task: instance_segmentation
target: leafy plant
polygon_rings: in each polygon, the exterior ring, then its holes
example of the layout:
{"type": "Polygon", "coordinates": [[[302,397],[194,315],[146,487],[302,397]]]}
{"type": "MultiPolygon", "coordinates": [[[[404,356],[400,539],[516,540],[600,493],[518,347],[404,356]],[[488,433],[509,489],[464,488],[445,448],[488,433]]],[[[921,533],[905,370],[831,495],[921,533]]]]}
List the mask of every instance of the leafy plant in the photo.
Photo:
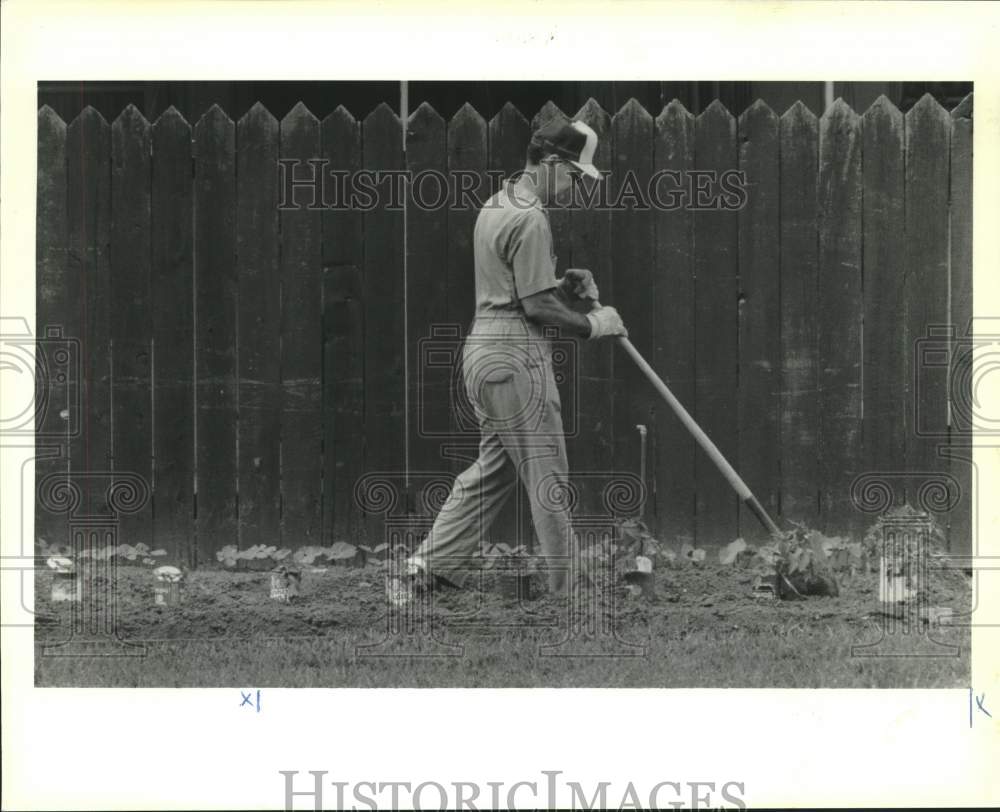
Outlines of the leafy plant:
{"type": "Polygon", "coordinates": [[[779,581],[779,593],[784,597],[804,597],[808,595],[839,595],[839,588],[828,558],[834,547],[841,543],[840,539],[829,538],[802,523],[791,522],[794,528],[777,541],[759,548],[757,552],[767,572],[777,573],[779,581]]]}
{"type": "Polygon", "coordinates": [[[662,544],[656,539],[642,520],[637,518],[629,518],[617,522],[617,537],[619,546],[627,549],[635,554],[654,558],[662,552],[662,544]]]}
{"type": "Polygon", "coordinates": [[[251,564],[261,562],[280,564],[285,563],[295,564],[301,567],[307,567],[327,562],[335,562],[340,563],[354,559],[357,555],[359,548],[344,541],[336,541],[327,548],[314,544],[308,544],[293,551],[287,547],[278,548],[273,545],[257,544],[244,550],[238,550],[234,544],[228,544],[215,554],[216,559],[226,567],[234,567],[241,561],[251,564]]]}
{"type": "Polygon", "coordinates": [[[316,563],[318,558],[324,554],[325,548],[315,545],[306,545],[295,550],[292,554],[292,561],[296,564],[302,566],[311,566],[316,563]]]}
{"type": "Polygon", "coordinates": [[[392,556],[389,543],[382,543],[372,547],[361,545],[357,545],[357,549],[361,551],[365,564],[373,563],[378,566],[382,566],[388,563],[392,556]]]}
{"type": "Polygon", "coordinates": [[[327,558],[332,562],[343,564],[353,560],[357,557],[358,549],[356,546],[346,542],[339,541],[333,543],[326,553],[327,558]]]}
{"type": "Polygon", "coordinates": [[[141,542],[133,546],[128,544],[110,545],[99,547],[84,547],[77,551],[70,544],[49,543],[43,538],[38,538],[39,557],[47,558],[53,556],[87,559],[98,561],[105,561],[114,558],[131,562],[137,562],[149,566],[157,564],[157,559],[167,557],[167,551],[163,549],[151,550],[149,546],[141,542]]]}
{"type": "Polygon", "coordinates": [[[627,560],[642,557],[648,558],[652,563],[667,566],[675,565],[678,561],[678,555],[671,550],[650,532],[648,527],[639,518],[629,518],[617,522],[616,531],[616,543],[618,552],[623,555],[627,560]]]}

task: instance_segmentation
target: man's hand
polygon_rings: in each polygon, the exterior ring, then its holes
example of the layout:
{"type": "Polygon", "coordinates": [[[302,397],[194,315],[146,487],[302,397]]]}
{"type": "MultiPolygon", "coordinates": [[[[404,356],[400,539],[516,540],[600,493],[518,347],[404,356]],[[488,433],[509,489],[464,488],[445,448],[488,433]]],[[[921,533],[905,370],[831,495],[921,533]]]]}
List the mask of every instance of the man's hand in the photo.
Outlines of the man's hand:
{"type": "Polygon", "coordinates": [[[566,271],[561,283],[562,288],[568,296],[580,299],[599,300],[599,291],[590,270],[570,268],[566,271]]]}
{"type": "Polygon", "coordinates": [[[521,299],[521,303],[527,318],[534,323],[545,326],[550,325],[570,330],[583,337],[587,336],[592,328],[586,316],[571,309],[565,298],[565,290],[561,288],[551,288],[521,299]]]}
{"type": "Polygon", "coordinates": [[[603,306],[587,314],[587,318],[592,326],[589,338],[594,339],[606,336],[623,336],[627,337],[628,333],[620,316],[615,308],[608,306],[603,306]]]}

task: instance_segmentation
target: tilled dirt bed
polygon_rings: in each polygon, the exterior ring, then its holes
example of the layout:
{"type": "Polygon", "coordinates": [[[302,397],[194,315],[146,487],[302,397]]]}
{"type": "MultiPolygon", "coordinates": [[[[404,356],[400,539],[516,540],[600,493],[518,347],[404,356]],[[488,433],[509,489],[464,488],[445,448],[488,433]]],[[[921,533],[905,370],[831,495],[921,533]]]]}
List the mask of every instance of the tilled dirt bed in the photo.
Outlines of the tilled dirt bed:
{"type": "MultiPolygon", "coordinates": [[[[289,604],[271,600],[269,572],[201,569],[187,575],[179,606],[155,606],[152,574],[148,568],[119,566],[116,585],[108,591],[115,605],[113,625],[120,639],[142,641],[351,636],[379,636],[394,620],[384,598],[383,571],[376,566],[304,570],[300,595],[289,604]]],[[[752,572],[707,562],[657,571],[655,599],[629,597],[623,587],[604,599],[597,611],[626,633],[679,635],[709,628],[778,633],[792,625],[832,623],[868,628],[881,619],[877,577],[869,572],[841,578],[840,597],[817,597],[794,601],[766,601],[751,596],[752,572]]],[[[556,628],[572,611],[545,596],[525,601],[503,597],[495,581],[486,577],[480,590],[447,590],[436,593],[425,608],[425,621],[448,633],[471,634],[520,629],[527,633],[556,628]]],[[[36,643],[52,645],[72,635],[71,603],[51,601],[52,574],[39,571],[35,581],[36,643]]],[[[960,571],[942,570],[932,574],[927,605],[949,607],[960,622],[971,606],[971,579],[960,571]]],[[[100,608],[94,617],[83,617],[84,625],[108,621],[100,608]]]]}

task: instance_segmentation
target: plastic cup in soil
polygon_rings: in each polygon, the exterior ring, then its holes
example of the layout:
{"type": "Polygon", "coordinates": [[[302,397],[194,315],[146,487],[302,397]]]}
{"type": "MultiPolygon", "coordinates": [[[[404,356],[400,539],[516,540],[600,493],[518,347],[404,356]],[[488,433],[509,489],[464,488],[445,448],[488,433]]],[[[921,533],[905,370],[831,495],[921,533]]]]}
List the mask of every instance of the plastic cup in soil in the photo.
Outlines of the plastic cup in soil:
{"type": "Polygon", "coordinates": [[[752,597],[756,599],[769,600],[776,600],[778,596],[778,576],[776,575],[758,576],[753,585],[751,592],[752,597]]]}
{"type": "Polygon", "coordinates": [[[910,587],[909,578],[905,571],[893,563],[891,559],[881,556],[879,560],[879,599],[882,613],[889,616],[901,618],[906,614],[906,609],[914,601],[915,593],[910,587]]]}
{"type": "Polygon", "coordinates": [[[270,596],[272,600],[286,603],[290,602],[299,595],[301,582],[301,572],[287,567],[280,567],[271,571],[270,584],[270,596]]]}
{"type": "Polygon", "coordinates": [[[173,565],[165,565],[156,568],[153,572],[154,578],[154,605],[167,607],[179,605],[182,599],[182,587],[184,575],[183,571],[173,565]]]}
{"type": "Polygon", "coordinates": [[[51,602],[62,602],[71,601],[78,602],[82,600],[82,582],[77,574],[74,562],[70,559],[58,556],[47,558],[47,567],[52,571],[53,575],[51,590],[51,602]]]}

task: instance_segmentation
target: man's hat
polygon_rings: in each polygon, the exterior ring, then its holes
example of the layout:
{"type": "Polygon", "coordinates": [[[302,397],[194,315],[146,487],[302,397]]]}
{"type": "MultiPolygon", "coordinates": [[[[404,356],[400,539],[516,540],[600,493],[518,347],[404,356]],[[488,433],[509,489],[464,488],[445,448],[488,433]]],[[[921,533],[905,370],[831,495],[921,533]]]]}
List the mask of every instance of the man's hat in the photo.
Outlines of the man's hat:
{"type": "Polygon", "coordinates": [[[600,179],[601,175],[593,163],[593,157],[597,147],[598,139],[596,132],[589,126],[579,121],[566,122],[555,120],[545,125],[532,136],[532,144],[543,148],[568,161],[592,178],[600,179]]]}

